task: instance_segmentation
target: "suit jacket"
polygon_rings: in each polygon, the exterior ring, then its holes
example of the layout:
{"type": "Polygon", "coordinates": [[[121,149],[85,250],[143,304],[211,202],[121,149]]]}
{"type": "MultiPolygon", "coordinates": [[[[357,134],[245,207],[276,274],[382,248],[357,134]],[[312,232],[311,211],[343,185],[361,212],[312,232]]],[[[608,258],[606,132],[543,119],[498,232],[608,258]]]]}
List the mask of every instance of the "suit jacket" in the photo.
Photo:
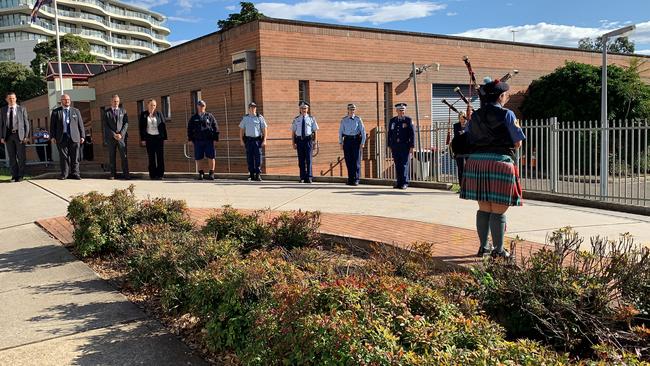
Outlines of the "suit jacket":
{"type": "MultiPolygon", "coordinates": [[[[16,105],[14,113],[17,122],[18,128],[18,135],[20,140],[22,141],[30,137],[30,126],[28,117],[26,109],[20,105],[16,105]]],[[[7,115],[9,109],[8,105],[0,109],[0,138],[6,138],[6,132],[7,128],[11,128],[10,122],[7,115]]]]}
{"type": "MultiPolygon", "coordinates": [[[[70,106],[70,137],[73,142],[80,143],[80,139],[85,138],[85,132],[83,120],[80,111],[76,108],[70,106]]],[[[55,137],[57,144],[62,140],[65,130],[63,114],[63,108],[61,107],[53,109],[50,120],[50,133],[53,139],[55,137]]]]}
{"type": "Polygon", "coordinates": [[[104,141],[107,145],[111,141],[115,141],[112,134],[117,133],[121,134],[123,139],[126,139],[128,126],[128,116],[126,112],[123,108],[118,108],[116,117],[113,113],[112,108],[106,108],[102,116],[102,123],[104,131],[104,141]]]}
{"type": "MultiPolygon", "coordinates": [[[[145,141],[150,136],[147,132],[147,127],[149,112],[150,111],[146,110],[141,113],[139,120],[139,125],[140,141],[145,141]]],[[[167,140],[167,132],[166,128],[165,119],[162,113],[158,109],[154,113],[156,117],[158,125],[159,138],[164,139],[162,140],[167,140]]]]}

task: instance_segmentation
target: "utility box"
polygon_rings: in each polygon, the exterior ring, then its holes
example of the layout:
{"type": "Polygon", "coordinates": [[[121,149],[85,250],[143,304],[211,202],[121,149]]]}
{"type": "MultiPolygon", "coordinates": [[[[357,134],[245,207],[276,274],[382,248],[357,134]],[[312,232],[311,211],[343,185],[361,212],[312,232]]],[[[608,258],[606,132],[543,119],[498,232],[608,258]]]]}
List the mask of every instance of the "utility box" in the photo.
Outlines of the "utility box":
{"type": "Polygon", "coordinates": [[[250,70],[256,70],[256,50],[247,50],[236,53],[232,55],[232,72],[238,72],[250,70]]]}

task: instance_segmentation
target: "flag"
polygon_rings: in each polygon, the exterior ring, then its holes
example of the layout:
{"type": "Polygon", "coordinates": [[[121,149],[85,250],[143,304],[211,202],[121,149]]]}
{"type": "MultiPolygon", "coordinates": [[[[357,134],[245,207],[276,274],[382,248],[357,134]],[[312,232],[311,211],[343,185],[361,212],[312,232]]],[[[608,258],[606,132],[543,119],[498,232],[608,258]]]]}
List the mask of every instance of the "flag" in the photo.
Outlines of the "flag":
{"type": "Polygon", "coordinates": [[[33,23],[37,20],[37,16],[40,9],[43,5],[48,5],[53,1],[51,0],[36,0],[33,9],[31,13],[31,22],[33,23]]]}

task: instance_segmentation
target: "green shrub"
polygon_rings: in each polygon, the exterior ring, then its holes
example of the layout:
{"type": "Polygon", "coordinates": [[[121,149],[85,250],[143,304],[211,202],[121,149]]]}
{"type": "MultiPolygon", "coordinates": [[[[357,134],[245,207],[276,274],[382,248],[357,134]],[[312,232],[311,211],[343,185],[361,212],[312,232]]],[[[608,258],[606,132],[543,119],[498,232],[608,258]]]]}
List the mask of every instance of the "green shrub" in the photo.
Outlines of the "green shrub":
{"type": "Polygon", "coordinates": [[[135,219],[137,224],[166,224],[176,230],[187,231],[192,230],[194,226],[190,217],[186,202],[182,200],[174,200],[166,198],[154,198],[141,201],[139,204],[139,211],[135,219]]]}
{"type": "Polygon", "coordinates": [[[271,220],[270,224],[272,232],[272,241],[273,245],[290,249],[298,247],[312,246],[319,244],[319,237],[318,230],[320,226],[320,212],[313,212],[295,211],[290,213],[284,212],[271,220]]]}
{"type": "Polygon", "coordinates": [[[482,300],[484,309],[508,330],[509,335],[517,338],[526,337],[542,340],[559,349],[570,351],[577,355],[591,354],[593,344],[614,345],[647,354],[648,348],[638,347],[640,340],[629,328],[630,324],[641,319],[635,318],[638,313],[637,306],[641,307],[647,304],[647,281],[650,258],[645,250],[639,251],[627,238],[610,242],[593,237],[591,251],[579,250],[582,240],[575,232],[567,228],[556,231],[550,238],[553,249],[543,249],[529,257],[520,268],[498,261],[488,262],[485,267],[474,271],[477,286],[473,295],[482,300]]]}
{"type": "Polygon", "coordinates": [[[269,296],[269,292],[275,285],[291,283],[302,281],[305,275],[293,265],[286,261],[282,250],[277,249],[270,251],[252,251],[247,258],[239,259],[225,257],[214,260],[206,270],[195,272],[192,277],[189,293],[192,309],[206,320],[206,335],[208,344],[212,350],[222,350],[229,349],[240,350],[248,342],[248,334],[251,324],[250,312],[256,307],[259,302],[269,296]]]}
{"type": "Polygon", "coordinates": [[[127,262],[130,269],[130,278],[133,285],[137,287],[146,286],[160,290],[162,306],[167,310],[184,310],[188,305],[188,282],[191,273],[195,271],[205,269],[211,261],[220,258],[237,258],[239,254],[239,243],[226,239],[220,241],[200,235],[196,232],[175,230],[166,223],[156,225],[139,225],[134,228],[133,242],[127,254],[127,262]]]}
{"type": "Polygon", "coordinates": [[[262,211],[256,211],[250,214],[244,214],[229,206],[225,206],[221,211],[210,216],[206,221],[203,231],[206,235],[209,235],[218,239],[224,238],[228,238],[240,241],[242,244],[242,250],[247,253],[252,250],[267,247],[271,240],[271,231],[268,225],[264,221],[262,217],[262,211]]]}
{"type": "Polygon", "coordinates": [[[95,191],[74,197],[68,207],[67,217],[74,226],[74,246],[81,256],[91,256],[113,251],[121,251],[120,245],[121,241],[130,228],[134,218],[137,214],[138,210],[137,202],[133,193],[134,188],[132,184],[128,189],[116,190],[108,197],[95,191]]]}

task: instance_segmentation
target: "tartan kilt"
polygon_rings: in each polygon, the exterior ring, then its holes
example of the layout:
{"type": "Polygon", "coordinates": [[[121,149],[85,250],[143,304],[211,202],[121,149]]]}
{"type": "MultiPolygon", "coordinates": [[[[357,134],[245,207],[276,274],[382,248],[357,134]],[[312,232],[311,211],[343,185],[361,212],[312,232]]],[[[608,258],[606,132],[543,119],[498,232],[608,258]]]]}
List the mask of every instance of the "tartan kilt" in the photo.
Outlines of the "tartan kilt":
{"type": "Polygon", "coordinates": [[[522,193],[522,189],[518,169],[515,165],[513,160],[509,155],[505,155],[492,153],[475,153],[470,154],[465,164],[461,189],[460,198],[464,199],[480,201],[485,201],[498,204],[512,206],[523,206],[522,193]]]}

